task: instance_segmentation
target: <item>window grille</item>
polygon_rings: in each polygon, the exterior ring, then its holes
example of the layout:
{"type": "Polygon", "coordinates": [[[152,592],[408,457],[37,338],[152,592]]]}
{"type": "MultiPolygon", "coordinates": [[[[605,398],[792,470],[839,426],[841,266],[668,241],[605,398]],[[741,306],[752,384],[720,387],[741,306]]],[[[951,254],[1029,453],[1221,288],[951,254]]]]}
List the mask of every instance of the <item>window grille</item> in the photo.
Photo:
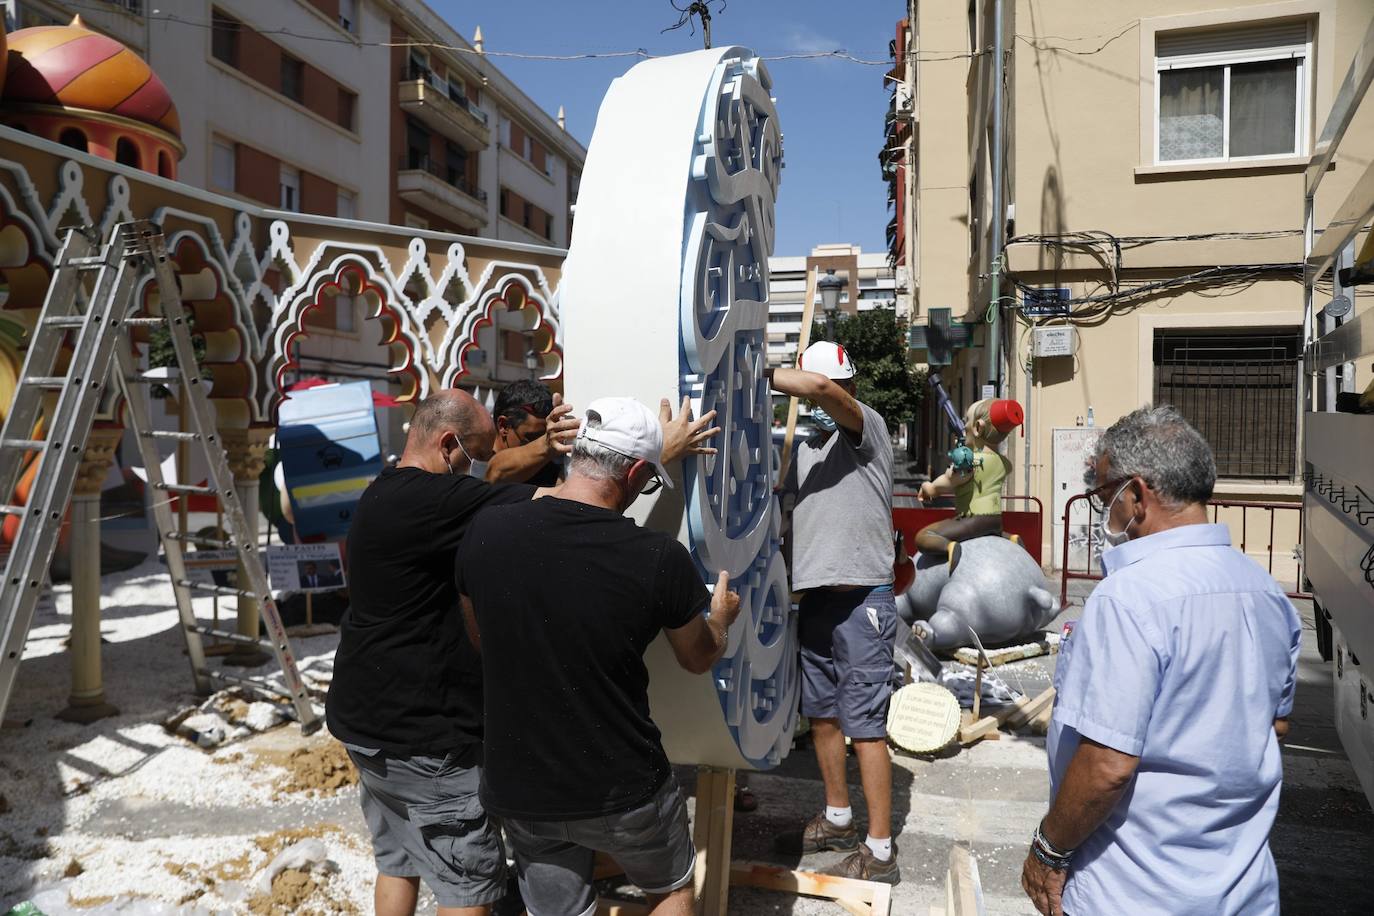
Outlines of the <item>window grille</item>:
{"type": "Polygon", "coordinates": [[[1295,327],[1252,330],[1162,330],[1155,333],[1153,344],[1154,381],[1152,398],[1156,404],[1172,404],[1202,433],[1214,450],[1219,477],[1274,481],[1290,481],[1294,473],[1297,430],[1297,379],[1300,333],[1295,327]]]}

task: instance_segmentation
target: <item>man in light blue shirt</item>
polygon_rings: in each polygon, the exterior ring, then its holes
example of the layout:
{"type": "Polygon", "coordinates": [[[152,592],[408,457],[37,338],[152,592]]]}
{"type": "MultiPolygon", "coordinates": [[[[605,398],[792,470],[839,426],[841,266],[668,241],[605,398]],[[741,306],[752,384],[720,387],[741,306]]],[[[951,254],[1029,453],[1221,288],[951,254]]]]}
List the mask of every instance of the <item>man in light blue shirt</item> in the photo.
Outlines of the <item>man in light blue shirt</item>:
{"type": "Polygon", "coordinates": [[[1297,613],[1271,575],[1231,546],[1227,526],[1207,523],[1206,507],[1217,475],[1210,447],[1173,407],[1140,408],[1114,424],[1099,440],[1090,476],[1106,577],[1089,598],[1082,618],[1062,646],[1055,677],[1056,701],[1048,737],[1052,805],[1034,836],[1023,871],[1023,886],[1040,912],[1048,914],[1278,914],[1278,876],[1267,844],[1283,781],[1279,747],[1293,702],[1301,629],[1297,613]]]}

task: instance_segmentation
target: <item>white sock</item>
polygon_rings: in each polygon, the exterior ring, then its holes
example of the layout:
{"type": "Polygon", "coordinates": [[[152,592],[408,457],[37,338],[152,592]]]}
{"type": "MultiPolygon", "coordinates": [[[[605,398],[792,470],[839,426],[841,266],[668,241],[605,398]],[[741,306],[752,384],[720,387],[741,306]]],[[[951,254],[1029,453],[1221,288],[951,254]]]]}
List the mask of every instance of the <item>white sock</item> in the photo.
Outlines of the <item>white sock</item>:
{"type": "Polygon", "coordinates": [[[841,807],[827,806],[825,813],[826,819],[833,825],[839,827],[848,827],[852,822],[852,806],[841,807]]]}
{"type": "Polygon", "coordinates": [[[877,859],[882,861],[886,861],[890,859],[892,855],[892,840],[890,837],[881,839],[875,839],[870,835],[865,838],[865,843],[877,859]]]}

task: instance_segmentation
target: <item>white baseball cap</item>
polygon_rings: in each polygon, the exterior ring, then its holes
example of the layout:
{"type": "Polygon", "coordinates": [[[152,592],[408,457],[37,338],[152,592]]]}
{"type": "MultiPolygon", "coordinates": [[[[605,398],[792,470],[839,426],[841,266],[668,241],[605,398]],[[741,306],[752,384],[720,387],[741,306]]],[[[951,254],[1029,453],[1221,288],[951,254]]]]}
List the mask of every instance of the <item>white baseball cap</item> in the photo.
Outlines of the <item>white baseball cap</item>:
{"type": "Polygon", "coordinates": [[[658,415],[634,398],[609,397],[595,400],[586,409],[576,438],[596,443],[607,449],[628,458],[646,461],[651,465],[663,486],[673,488],[673,482],[661,462],[663,435],[658,415]]]}
{"type": "Polygon", "coordinates": [[[815,372],[833,380],[845,380],[853,378],[855,374],[854,364],[842,345],[829,341],[819,341],[810,345],[800,356],[797,363],[798,368],[806,371],[815,372]]]}

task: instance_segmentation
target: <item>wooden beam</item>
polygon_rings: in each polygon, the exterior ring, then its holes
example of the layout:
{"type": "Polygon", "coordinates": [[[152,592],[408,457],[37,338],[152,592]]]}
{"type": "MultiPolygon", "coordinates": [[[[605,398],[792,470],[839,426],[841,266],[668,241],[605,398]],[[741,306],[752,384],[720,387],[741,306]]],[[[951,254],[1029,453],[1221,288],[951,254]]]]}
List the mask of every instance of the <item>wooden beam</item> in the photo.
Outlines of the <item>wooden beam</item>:
{"type": "Polygon", "coordinates": [[[694,832],[697,855],[694,884],[699,916],[727,916],[734,806],[735,769],[698,767],[694,832]]]}
{"type": "MultiPolygon", "coordinates": [[[[805,299],[798,344],[798,361],[801,354],[809,345],[812,326],[814,322],[814,313],[817,275],[819,268],[807,272],[805,299]]],[[[777,484],[781,484],[786,477],[790,465],[799,405],[799,400],[795,396],[788,399],[788,414],[779,470],[777,484]]],[[[771,411],[771,392],[770,394],[770,413],[771,411]]]]}
{"type": "Polygon", "coordinates": [[[746,886],[832,900],[856,916],[889,916],[891,901],[891,886],[882,883],[794,870],[766,863],[738,862],[731,865],[731,883],[737,886],[746,886]]]}
{"type": "Polygon", "coordinates": [[[956,844],[951,848],[946,883],[946,902],[945,911],[948,916],[982,916],[983,912],[981,887],[976,864],[971,852],[966,846],[956,844]]]}
{"type": "Polygon", "coordinates": [[[1055,692],[1052,686],[1031,699],[1015,704],[1011,707],[1012,711],[1004,720],[1004,726],[1010,729],[1018,729],[1040,719],[1042,715],[1046,715],[1052,711],[1055,692]]]}

